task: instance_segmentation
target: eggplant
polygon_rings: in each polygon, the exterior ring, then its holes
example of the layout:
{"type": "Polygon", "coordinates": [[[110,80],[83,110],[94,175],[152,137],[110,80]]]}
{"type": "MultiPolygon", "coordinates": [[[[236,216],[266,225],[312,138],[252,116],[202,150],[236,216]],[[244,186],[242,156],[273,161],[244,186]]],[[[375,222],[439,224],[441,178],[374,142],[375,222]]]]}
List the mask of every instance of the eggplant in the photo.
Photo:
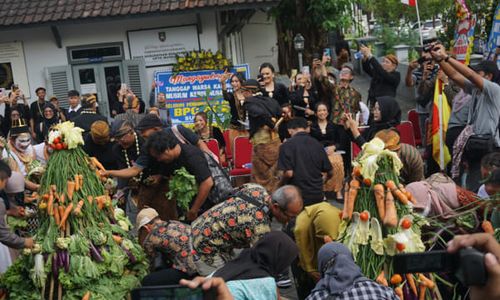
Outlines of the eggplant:
{"type": "Polygon", "coordinates": [[[56,278],[58,277],[58,273],[57,258],[57,253],[53,253],[52,256],[52,269],[53,277],[56,278]]]}
{"type": "Polygon", "coordinates": [[[62,252],[61,250],[57,250],[56,254],[57,256],[57,268],[62,268],[64,264],[63,258],[61,252],[62,252]]]}
{"type": "Polygon", "coordinates": [[[90,253],[93,258],[98,262],[103,262],[104,260],[101,255],[98,249],[94,246],[92,242],[90,242],[90,253]]]}
{"type": "Polygon", "coordinates": [[[70,263],[69,251],[65,251],[65,263],[64,268],[66,273],[69,273],[70,263]]]}
{"type": "Polygon", "coordinates": [[[129,250],[124,247],[122,247],[122,248],[127,255],[129,259],[129,261],[133,264],[135,264],[137,260],[130,250],[129,250]]]}

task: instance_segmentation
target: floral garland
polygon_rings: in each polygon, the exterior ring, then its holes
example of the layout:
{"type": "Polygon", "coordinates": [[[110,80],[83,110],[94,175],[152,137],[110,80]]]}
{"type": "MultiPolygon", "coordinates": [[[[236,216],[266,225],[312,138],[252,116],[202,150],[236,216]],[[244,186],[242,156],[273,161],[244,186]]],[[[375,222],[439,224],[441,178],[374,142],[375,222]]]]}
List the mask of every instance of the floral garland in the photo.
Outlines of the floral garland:
{"type": "MultiPolygon", "coordinates": [[[[139,144],[138,139],[136,132],[134,132],[135,145],[136,151],[136,155],[139,156],[140,152],[139,144]]],[[[122,149],[126,162],[128,168],[132,167],[131,166],[130,160],[128,156],[127,149],[122,149]]],[[[139,183],[142,179],[143,172],[142,171],[139,175],[131,179],[135,182],[133,183],[139,183]]]]}

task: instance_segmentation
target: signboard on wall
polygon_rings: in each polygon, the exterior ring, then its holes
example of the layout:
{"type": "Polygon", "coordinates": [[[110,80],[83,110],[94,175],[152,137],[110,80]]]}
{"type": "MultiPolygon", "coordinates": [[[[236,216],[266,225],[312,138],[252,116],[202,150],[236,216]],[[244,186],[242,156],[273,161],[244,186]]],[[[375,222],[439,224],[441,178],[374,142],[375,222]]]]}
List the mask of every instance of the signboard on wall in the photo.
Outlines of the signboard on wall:
{"type": "Polygon", "coordinates": [[[30,96],[30,89],[27,76],[25,60],[22,42],[8,42],[6,43],[0,43],[0,88],[10,90],[13,83],[17,83],[24,94],[28,99],[30,96]]]}
{"type": "MultiPolygon", "coordinates": [[[[499,3],[496,9],[494,17],[491,31],[488,44],[487,45],[487,56],[488,60],[492,59],[496,51],[496,47],[500,47],[500,3],[499,3]]],[[[497,65],[500,69],[500,54],[497,58],[497,65]]]]}
{"type": "Polygon", "coordinates": [[[144,58],[147,67],[151,67],[165,65],[171,65],[176,63],[176,54],[194,50],[200,50],[200,45],[197,27],[196,25],[184,25],[186,26],[169,27],[141,30],[127,31],[131,59],[144,58]]]}
{"type": "MultiPolygon", "coordinates": [[[[205,95],[207,89],[210,89],[210,97],[215,97],[218,103],[223,102],[222,93],[222,88],[220,82],[220,78],[224,72],[221,70],[208,70],[204,71],[184,72],[175,74],[172,72],[159,72],[155,73],[155,78],[157,86],[155,91],[156,95],[161,92],[166,94],[167,104],[173,124],[186,124],[193,123],[194,115],[201,110],[199,109],[206,105],[202,97],[205,95]]],[[[230,71],[232,73],[241,73],[244,78],[249,78],[250,72],[248,64],[234,66],[230,71]]],[[[229,79],[226,85],[230,88],[229,79]]]]}

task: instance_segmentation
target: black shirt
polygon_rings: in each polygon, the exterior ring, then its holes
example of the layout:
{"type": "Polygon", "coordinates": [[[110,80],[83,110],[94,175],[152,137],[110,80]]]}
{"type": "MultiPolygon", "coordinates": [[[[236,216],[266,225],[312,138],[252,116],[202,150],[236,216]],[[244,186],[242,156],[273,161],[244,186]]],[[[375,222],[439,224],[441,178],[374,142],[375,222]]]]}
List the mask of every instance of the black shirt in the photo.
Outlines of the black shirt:
{"type": "Polygon", "coordinates": [[[186,144],[178,144],[181,148],[181,152],[178,158],[177,158],[172,162],[163,166],[162,171],[162,175],[169,176],[173,175],[174,171],[181,168],[181,167],[185,167],[187,171],[195,177],[197,183],[199,184],[208,178],[212,176],[206,159],[204,153],[197,147],[192,145],[186,144]]]}
{"type": "Polygon", "coordinates": [[[66,112],[66,120],[71,121],[72,121],[81,114],[82,110],[81,106],[78,110],[74,111],[73,109],[71,112],[69,107],[67,111],[66,112]]]}
{"type": "Polygon", "coordinates": [[[400,82],[400,74],[398,71],[388,72],[384,70],[376,58],[372,57],[362,63],[363,69],[366,73],[372,77],[368,94],[368,103],[370,108],[372,108],[374,104],[376,97],[385,96],[390,96],[395,97],[398,86],[400,82]]]}
{"type": "Polygon", "coordinates": [[[293,170],[293,177],[289,183],[298,187],[301,191],[305,206],[315,204],[324,200],[322,172],[327,172],[333,169],[322,145],[315,139],[305,132],[299,132],[291,138],[281,145],[279,154],[278,165],[278,169],[284,171],[293,170]]]}
{"type": "Polygon", "coordinates": [[[107,124],[107,118],[92,111],[83,110],[81,113],[72,120],[74,123],[76,127],[80,127],[84,130],[83,135],[86,136],[90,131],[90,129],[93,123],[97,121],[105,121],[107,124]]]}
{"type": "MultiPolygon", "coordinates": [[[[307,104],[305,100],[306,98],[304,95],[304,87],[300,86],[296,88],[296,90],[291,93],[290,94],[290,98],[291,102],[294,107],[295,118],[296,117],[306,117],[305,115],[305,111],[300,109],[296,109],[295,106],[306,108],[307,104]]],[[[307,96],[307,100],[309,105],[309,109],[313,110],[314,111],[316,106],[319,101],[316,97],[316,95],[312,89],[308,90],[309,94],[309,96],[307,96]]],[[[308,117],[309,119],[313,119],[313,115],[312,117],[308,117]]]]}
{"type": "MultiPolygon", "coordinates": [[[[274,85],[274,91],[272,91],[272,96],[271,98],[275,99],[279,104],[280,105],[291,102],[289,100],[289,94],[288,89],[284,84],[275,82],[274,85]]],[[[262,89],[262,95],[266,97],[270,97],[270,92],[269,92],[264,89],[262,89]]]]}
{"type": "Polygon", "coordinates": [[[317,122],[313,122],[310,128],[310,134],[324,146],[322,147],[326,147],[334,145],[338,143],[338,138],[336,138],[335,133],[335,127],[333,123],[332,122],[328,122],[326,127],[326,131],[324,134],[321,130],[317,122]]]}
{"type": "Polygon", "coordinates": [[[113,152],[113,145],[115,144],[110,142],[104,145],[100,145],[95,143],[91,136],[92,135],[87,135],[84,140],[84,144],[83,149],[90,157],[96,157],[103,165],[107,170],[114,170],[118,169],[118,165],[117,161],[118,161],[113,152]]]}

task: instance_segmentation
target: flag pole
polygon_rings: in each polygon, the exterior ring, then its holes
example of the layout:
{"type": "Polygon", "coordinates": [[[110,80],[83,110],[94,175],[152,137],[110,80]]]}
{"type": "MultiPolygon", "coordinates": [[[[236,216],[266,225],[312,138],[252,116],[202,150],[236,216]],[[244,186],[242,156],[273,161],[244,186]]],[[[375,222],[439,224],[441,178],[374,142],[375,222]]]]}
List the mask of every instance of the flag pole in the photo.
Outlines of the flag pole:
{"type": "Polygon", "coordinates": [[[441,80],[437,79],[436,84],[438,84],[438,89],[439,93],[438,98],[438,107],[439,129],[439,144],[440,150],[439,148],[440,153],[439,154],[439,163],[441,171],[443,171],[445,167],[445,159],[444,155],[445,155],[444,147],[443,126],[443,98],[442,93],[443,93],[441,80]]]}
{"type": "Polygon", "coordinates": [[[419,12],[418,0],[415,0],[415,4],[416,8],[417,19],[419,31],[420,42],[420,46],[423,46],[423,40],[421,24],[419,12]]]}

